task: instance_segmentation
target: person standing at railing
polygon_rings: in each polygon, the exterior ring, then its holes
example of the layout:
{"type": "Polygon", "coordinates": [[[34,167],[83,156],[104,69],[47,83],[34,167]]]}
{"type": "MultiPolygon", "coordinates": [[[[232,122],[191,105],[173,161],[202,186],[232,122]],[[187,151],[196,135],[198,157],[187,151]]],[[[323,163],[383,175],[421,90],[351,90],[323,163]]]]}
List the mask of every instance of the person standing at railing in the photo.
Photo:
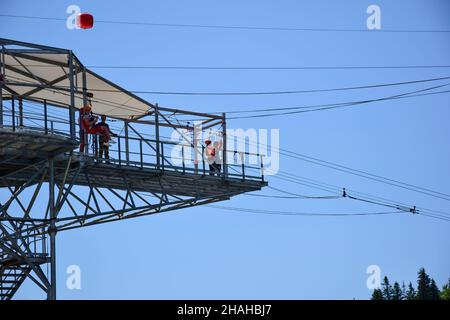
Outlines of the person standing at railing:
{"type": "Polygon", "coordinates": [[[215,155],[215,161],[216,173],[217,173],[219,177],[221,172],[222,166],[222,142],[220,141],[215,141],[213,144],[214,151],[215,155]]]}
{"type": "MultiPolygon", "coordinates": [[[[99,149],[98,147],[99,153],[99,158],[109,159],[109,147],[110,139],[109,139],[104,135],[100,135],[99,138],[99,149]]],[[[101,126],[105,128],[108,132],[110,136],[116,136],[110,129],[108,124],[106,122],[106,115],[101,115],[101,122],[98,123],[97,126],[101,126]]]]}
{"type": "Polygon", "coordinates": [[[216,150],[212,144],[210,139],[206,139],[205,142],[206,148],[205,146],[205,151],[206,159],[209,165],[209,175],[213,176],[217,173],[219,176],[220,174],[220,168],[217,163],[216,158],[216,154],[217,154],[216,150]]]}
{"type": "Polygon", "coordinates": [[[87,135],[91,126],[91,122],[93,126],[93,124],[94,118],[93,120],[92,108],[90,104],[86,104],[83,108],[80,109],[79,123],[80,131],[79,130],[80,138],[80,153],[83,153],[88,150],[85,150],[85,146],[87,145],[87,141],[88,137],[87,135]]]}
{"type": "Polygon", "coordinates": [[[102,137],[103,136],[105,141],[110,141],[110,137],[109,128],[104,128],[106,127],[97,123],[98,117],[94,116],[92,111],[92,107],[90,103],[88,103],[82,108],[80,110],[79,124],[80,128],[80,152],[86,152],[86,146],[88,142],[88,134],[95,134],[99,133],[102,137]]]}

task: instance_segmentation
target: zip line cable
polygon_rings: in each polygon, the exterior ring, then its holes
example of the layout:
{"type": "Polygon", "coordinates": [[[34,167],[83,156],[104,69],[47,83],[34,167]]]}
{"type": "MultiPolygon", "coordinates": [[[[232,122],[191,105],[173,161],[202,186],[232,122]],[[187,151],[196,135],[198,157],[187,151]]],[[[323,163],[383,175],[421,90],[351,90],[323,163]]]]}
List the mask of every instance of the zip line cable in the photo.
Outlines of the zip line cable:
{"type": "MultiPolygon", "coordinates": [[[[447,221],[450,221],[449,213],[445,213],[448,215],[433,213],[435,212],[440,212],[432,210],[414,206],[412,207],[406,204],[396,201],[395,203],[391,200],[391,203],[382,202],[373,200],[368,200],[365,198],[358,197],[351,195],[343,188],[343,194],[337,198],[346,198],[376,205],[391,208],[398,210],[402,212],[409,212],[415,214],[419,214],[436,218],[447,221]]],[[[280,179],[288,182],[292,182],[318,189],[322,189],[322,188],[307,184],[282,178],[280,179]]],[[[279,189],[279,191],[285,193],[290,194],[292,193],[279,189]]],[[[383,199],[383,198],[373,196],[370,198],[378,198],[383,199]]],[[[357,191],[352,191],[352,194],[357,194],[357,191]]],[[[279,178],[278,176],[272,176],[275,178],[279,178]]]]}
{"type": "Polygon", "coordinates": [[[208,207],[216,209],[220,209],[224,210],[244,212],[251,213],[265,214],[274,215],[279,215],[302,216],[327,217],[357,216],[363,216],[380,215],[395,214],[404,213],[404,211],[397,211],[375,212],[353,213],[315,213],[307,212],[285,211],[274,210],[256,209],[250,208],[234,207],[214,205],[205,205],[208,207]]]}
{"type": "MultiPolygon", "coordinates": [[[[358,101],[343,102],[337,103],[323,104],[304,106],[286,107],[270,108],[250,109],[234,110],[225,112],[229,114],[254,113],[270,111],[273,112],[278,111],[291,110],[308,109],[312,109],[312,110],[324,107],[341,106],[346,106],[364,102],[372,101],[370,100],[356,100],[358,101]]],[[[446,90],[444,91],[438,91],[430,93],[418,94],[411,94],[405,97],[407,98],[412,97],[418,97],[444,93],[448,93],[450,90],[446,90]]],[[[437,87],[444,87],[449,85],[449,83],[442,85],[437,87]]],[[[400,99],[404,97],[399,97],[397,98],[388,99],[390,100],[400,99]]],[[[214,112],[211,114],[218,114],[222,112],[214,112]]],[[[435,89],[436,87],[432,87],[435,89]]]]}
{"type": "Polygon", "coordinates": [[[276,188],[272,186],[267,186],[267,188],[289,195],[289,196],[270,195],[260,194],[254,194],[250,193],[245,195],[271,198],[292,199],[338,199],[342,197],[340,196],[310,196],[302,195],[287,191],[276,188]]]}
{"type": "MultiPolygon", "coordinates": [[[[288,182],[305,186],[312,188],[329,192],[336,194],[343,191],[343,188],[338,186],[308,178],[299,176],[291,173],[287,174],[283,172],[279,173],[276,175],[270,177],[288,182]]],[[[389,207],[400,207],[412,209],[411,205],[397,201],[395,201],[381,197],[371,195],[366,193],[360,192],[350,189],[346,189],[347,195],[351,194],[354,198],[359,198],[352,200],[367,199],[372,200],[373,204],[381,205],[385,205],[389,207]]],[[[450,213],[425,208],[421,207],[415,207],[421,213],[427,213],[434,214],[449,218],[450,213]]]]}
{"type": "MultiPolygon", "coordinates": [[[[387,183],[386,181],[382,181],[379,179],[390,181],[394,183],[388,183],[388,184],[407,189],[412,191],[421,192],[417,190],[412,190],[410,187],[417,189],[421,189],[423,191],[428,191],[425,194],[441,198],[442,199],[449,200],[450,195],[431,190],[426,188],[416,186],[400,182],[396,180],[375,175],[359,170],[355,170],[351,168],[340,165],[326,161],[293,152],[287,152],[280,148],[279,150],[281,154],[298,159],[330,168],[348,173],[367,178],[380,182],[387,183]],[[436,193],[445,196],[445,198],[431,194],[430,192],[436,193]],[[355,173],[348,170],[357,171],[355,173]],[[398,185],[403,184],[403,186],[398,185]]],[[[420,91],[429,90],[430,88],[420,90],[420,91]]],[[[401,95],[406,95],[410,93],[408,93],[401,95]]],[[[400,94],[396,96],[401,96],[400,94]]]]}
{"type": "MultiPolygon", "coordinates": [[[[345,33],[349,32],[366,33],[444,33],[450,33],[450,30],[440,29],[431,30],[411,29],[388,29],[374,30],[350,28],[334,28],[290,27],[264,26],[223,25],[193,24],[169,23],[162,23],[139,21],[131,21],[109,20],[96,19],[94,23],[101,24],[126,25],[162,27],[181,28],[214,29],[241,30],[268,31],[290,31],[313,32],[338,32],[345,33]]],[[[38,20],[59,21],[66,21],[67,18],[36,16],[25,15],[5,14],[0,14],[0,17],[15,18],[38,20]]]]}
{"type": "MultiPolygon", "coordinates": [[[[275,215],[298,216],[323,217],[338,217],[361,216],[371,216],[382,215],[403,214],[407,212],[401,211],[395,211],[375,212],[353,213],[321,213],[299,212],[288,211],[268,210],[259,209],[236,207],[223,206],[211,205],[204,205],[207,207],[224,210],[241,212],[259,214],[275,215]]],[[[450,219],[441,218],[428,214],[422,214],[425,216],[445,221],[450,222],[450,219]]]]}
{"type": "MultiPolygon", "coordinates": [[[[357,170],[347,167],[333,163],[315,158],[304,155],[289,151],[291,153],[297,156],[304,157],[314,160],[315,161],[311,163],[319,164],[316,161],[322,162],[328,164],[340,167],[345,169],[352,170],[368,175],[379,178],[389,180],[394,182],[399,183],[405,184],[401,182],[396,180],[375,175],[359,170],[357,170]]],[[[446,194],[442,193],[431,190],[426,188],[415,186],[410,184],[406,184],[407,185],[416,188],[424,190],[438,193],[445,196],[449,196],[446,194]]],[[[288,156],[292,156],[293,155],[289,154],[281,153],[288,156]]],[[[284,150],[280,148],[280,151],[284,151],[284,150]]],[[[377,179],[376,181],[382,182],[377,179]]],[[[304,159],[300,159],[304,161],[306,160],[304,159]]],[[[350,172],[344,171],[348,173],[350,172]]],[[[417,190],[413,190],[416,191],[417,193],[417,190]]],[[[399,185],[394,185],[397,186],[399,185]]]]}
{"type": "MultiPolygon", "coordinates": [[[[278,151],[282,155],[295,159],[300,160],[317,165],[322,166],[339,171],[383,183],[408,190],[438,198],[445,200],[450,201],[450,195],[448,194],[426,188],[397,180],[370,173],[366,171],[354,169],[352,168],[328,161],[323,160],[303,154],[277,147],[273,147],[267,144],[263,144],[261,143],[257,144],[251,141],[247,141],[250,144],[257,147],[264,147],[272,149],[274,151],[278,151]]],[[[230,135],[233,137],[241,141],[246,141],[235,135],[230,135]]]]}
{"type": "MultiPolygon", "coordinates": [[[[438,192],[425,188],[403,183],[396,180],[391,179],[371,174],[363,171],[351,169],[351,168],[335,164],[315,158],[299,154],[293,153],[295,156],[305,157],[310,160],[300,159],[302,160],[317,164],[317,161],[323,163],[319,165],[328,164],[324,166],[331,168],[342,171],[348,173],[354,174],[356,173],[347,171],[347,170],[351,170],[364,174],[355,174],[366,178],[368,177],[362,175],[367,175],[371,176],[371,179],[380,182],[386,183],[386,181],[382,181],[377,178],[390,181],[395,183],[387,183],[395,186],[418,192],[420,191],[415,190],[410,189],[412,188],[406,188],[403,186],[399,186],[398,183],[412,187],[417,189],[421,189],[423,191],[429,191],[427,192],[421,192],[428,195],[437,196],[430,193],[429,192],[440,194],[445,196],[446,198],[442,197],[438,197],[442,199],[448,200],[449,195],[442,193],[438,192]],[[342,169],[338,169],[334,166],[340,167],[342,169]]],[[[433,89],[441,86],[435,86],[437,87],[428,88],[398,95],[390,97],[385,98],[377,99],[378,101],[382,100],[386,100],[387,98],[398,97],[408,95],[412,93],[425,91],[428,90],[433,89]]],[[[283,154],[291,157],[292,157],[292,154],[283,154]]],[[[445,84],[444,86],[449,84],[445,84]]]]}
{"type": "Polygon", "coordinates": [[[334,104],[324,105],[321,107],[312,108],[304,110],[272,113],[256,114],[258,115],[240,116],[229,117],[226,119],[231,120],[242,119],[259,118],[290,115],[321,111],[328,110],[337,109],[355,106],[373,103],[376,102],[388,101],[400,99],[410,98],[435,94],[442,94],[449,93],[450,90],[425,94],[413,94],[431,90],[432,90],[450,85],[450,84],[442,85],[431,87],[424,89],[413,91],[397,95],[378,98],[368,100],[364,100],[351,102],[346,102],[334,104]]]}
{"type": "MultiPolygon", "coordinates": [[[[186,92],[164,91],[152,91],[132,90],[128,90],[129,92],[137,94],[173,95],[190,95],[213,96],[230,96],[263,95],[275,95],[298,94],[312,93],[329,92],[343,91],[367,89],[388,87],[422,83],[446,80],[450,79],[450,75],[445,77],[442,77],[399,82],[378,84],[362,86],[346,87],[322,89],[298,90],[273,91],[245,92],[186,92]]],[[[88,89],[92,92],[121,92],[117,89],[88,89]]],[[[68,88],[68,86],[60,87],[61,88],[68,88]]]]}
{"type": "MultiPolygon", "coordinates": [[[[345,194],[345,188],[344,191],[344,195],[339,197],[338,196],[324,197],[313,197],[300,195],[279,189],[274,187],[269,187],[272,189],[281,192],[301,197],[311,199],[335,199],[343,197],[348,197],[349,199],[362,201],[367,202],[373,204],[380,205],[400,210],[399,212],[411,212],[416,213],[416,210],[414,206],[414,211],[410,208],[397,205],[390,205],[383,203],[372,201],[366,199],[362,199],[351,195],[345,194]]],[[[436,218],[442,220],[450,221],[449,218],[444,216],[430,213],[425,213],[425,215],[431,217],[436,218]]],[[[293,215],[293,212],[283,212],[280,214],[286,214],[293,215]]],[[[348,214],[351,215],[368,215],[366,214],[348,214]]],[[[341,214],[332,214],[335,215],[343,215],[341,214]]]]}
{"type": "Polygon", "coordinates": [[[233,71],[242,70],[250,70],[248,71],[257,70],[362,70],[366,69],[370,70],[391,69],[427,69],[450,68],[450,65],[407,65],[401,66],[397,65],[385,66],[284,66],[256,66],[252,67],[222,66],[123,66],[101,65],[87,65],[86,68],[99,69],[119,69],[144,70],[149,69],[156,70],[160,69],[173,70],[229,70],[233,71]]]}
{"type": "MultiPolygon", "coordinates": [[[[396,65],[374,66],[199,66],[195,66],[155,65],[148,65],[142,66],[134,65],[86,65],[87,68],[92,69],[99,69],[142,70],[149,70],[147,69],[156,70],[211,70],[224,71],[228,70],[235,71],[241,70],[245,71],[276,70],[362,70],[366,69],[370,70],[391,69],[431,69],[450,68],[450,65],[396,65]]],[[[52,67],[61,68],[58,66],[47,66],[36,64],[22,64],[27,67],[44,68],[52,67]]],[[[17,64],[11,64],[11,66],[20,67],[23,65],[17,64]]]]}
{"type": "MultiPolygon", "coordinates": [[[[292,107],[259,109],[253,110],[236,110],[225,113],[255,113],[263,111],[270,111],[275,113],[270,113],[256,115],[227,117],[227,120],[246,119],[288,115],[295,114],[300,114],[308,112],[312,112],[321,111],[353,106],[370,103],[384,101],[403,99],[426,96],[445,94],[450,93],[450,90],[446,90],[433,92],[421,93],[414,94],[414,92],[419,92],[428,91],[443,87],[450,85],[450,83],[432,87],[398,95],[398,96],[376,98],[376,99],[345,102],[304,106],[292,107]],[[276,113],[274,111],[285,110],[302,110],[298,111],[280,113],[276,113]]],[[[182,119],[184,120],[178,120],[185,123],[195,121],[195,119],[182,119]]],[[[218,114],[222,112],[211,112],[211,114],[218,114]]]]}

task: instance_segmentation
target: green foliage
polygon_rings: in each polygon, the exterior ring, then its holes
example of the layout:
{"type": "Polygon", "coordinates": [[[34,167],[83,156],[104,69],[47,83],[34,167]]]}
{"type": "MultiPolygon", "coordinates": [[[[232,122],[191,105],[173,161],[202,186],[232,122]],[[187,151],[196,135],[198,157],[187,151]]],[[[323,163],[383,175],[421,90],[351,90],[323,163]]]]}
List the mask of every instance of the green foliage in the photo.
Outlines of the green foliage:
{"type": "Polygon", "coordinates": [[[413,283],[409,282],[408,288],[406,292],[406,300],[415,300],[416,298],[416,293],[415,289],[412,284],[413,283]]]}
{"type": "Polygon", "coordinates": [[[382,287],[382,291],[383,299],[386,300],[391,300],[392,296],[392,288],[389,282],[389,280],[386,275],[383,280],[382,287]]]}
{"type": "Polygon", "coordinates": [[[430,287],[429,290],[429,294],[430,300],[440,300],[440,291],[437,286],[434,279],[431,279],[430,287]]]}
{"type": "Polygon", "coordinates": [[[421,268],[418,273],[418,277],[417,294],[416,296],[418,300],[430,300],[431,298],[430,288],[431,282],[430,278],[426,272],[424,268],[421,268]]]}
{"type": "Polygon", "coordinates": [[[392,295],[391,299],[394,300],[403,300],[403,296],[401,288],[398,282],[395,282],[392,289],[392,295]]]}
{"type": "Polygon", "coordinates": [[[450,279],[449,277],[448,283],[444,285],[440,294],[440,298],[443,300],[450,300],[450,279]]]}
{"type": "Polygon", "coordinates": [[[381,290],[382,289],[375,289],[373,292],[371,300],[384,300],[383,298],[383,294],[381,290]]]}
{"type": "Polygon", "coordinates": [[[442,290],[439,289],[434,279],[427,274],[424,268],[421,268],[418,273],[417,286],[417,291],[410,281],[406,289],[405,283],[403,281],[402,286],[396,281],[392,287],[387,276],[384,277],[380,288],[374,290],[371,299],[374,300],[444,300],[450,300],[450,277],[448,283],[443,286],[442,290]]]}

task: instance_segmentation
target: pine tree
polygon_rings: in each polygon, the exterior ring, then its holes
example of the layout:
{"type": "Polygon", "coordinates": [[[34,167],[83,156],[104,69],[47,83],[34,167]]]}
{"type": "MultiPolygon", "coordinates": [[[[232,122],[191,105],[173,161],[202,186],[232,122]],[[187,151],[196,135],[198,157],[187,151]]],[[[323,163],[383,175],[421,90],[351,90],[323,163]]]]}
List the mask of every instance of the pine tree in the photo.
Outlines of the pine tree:
{"type": "Polygon", "coordinates": [[[371,300],[383,300],[383,294],[381,290],[382,289],[374,289],[374,291],[373,291],[371,300]]]}
{"type": "Polygon", "coordinates": [[[450,300],[450,277],[448,280],[448,283],[444,285],[440,294],[440,299],[445,300],[450,300]]]}
{"type": "Polygon", "coordinates": [[[407,296],[407,291],[406,286],[404,281],[402,281],[402,300],[405,300],[407,296]]]}
{"type": "Polygon", "coordinates": [[[431,283],[430,278],[427,274],[424,268],[421,268],[418,273],[418,281],[417,292],[416,296],[418,300],[430,300],[431,298],[430,281],[431,283]]]}
{"type": "Polygon", "coordinates": [[[438,288],[434,279],[431,279],[430,288],[430,299],[433,300],[440,300],[440,293],[439,288],[438,288]]]}
{"type": "Polygon", "coordinates": [[[392,288],[386,275],[383,280],[382,287],[382,291],[383,299],[386,300],[391,300],[392,298],[392,288]]]}
{"type": "Polygon", "coordinates": [[[392,293],[392,300],[402,300],[402,291],[400,286],[398,282],[395,282],[393,286],[392,293]]]}
{"type": "Polygon", "coordinates": [[[406,300],[415,300],[416,298],[416,292],[411,282],[409,282],[408,289],[406,292],[406,300]]]}

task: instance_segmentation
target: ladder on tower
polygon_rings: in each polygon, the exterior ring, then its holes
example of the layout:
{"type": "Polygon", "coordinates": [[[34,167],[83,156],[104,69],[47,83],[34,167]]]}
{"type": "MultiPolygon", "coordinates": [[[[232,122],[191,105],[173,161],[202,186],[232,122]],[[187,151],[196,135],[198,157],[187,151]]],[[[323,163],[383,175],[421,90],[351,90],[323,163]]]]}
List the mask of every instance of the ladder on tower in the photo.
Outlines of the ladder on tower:
{"type": "Polygon", "coordinates": [[[0,300],[10,300],[27,277],[31,270],[31,267],[11,266],[0,266],[0,300]]]}
{"type": "Polygon", "coordinates": [[[0,300],[11,300],[19,288],[32,271],[33,267],[25,261],[27,260],[35,266],[41,265],[49,262],[48,254],[44,253],[28,253],[26,260],[22,257],[15,257],[6,253],[0,254],[0,300]]]}

